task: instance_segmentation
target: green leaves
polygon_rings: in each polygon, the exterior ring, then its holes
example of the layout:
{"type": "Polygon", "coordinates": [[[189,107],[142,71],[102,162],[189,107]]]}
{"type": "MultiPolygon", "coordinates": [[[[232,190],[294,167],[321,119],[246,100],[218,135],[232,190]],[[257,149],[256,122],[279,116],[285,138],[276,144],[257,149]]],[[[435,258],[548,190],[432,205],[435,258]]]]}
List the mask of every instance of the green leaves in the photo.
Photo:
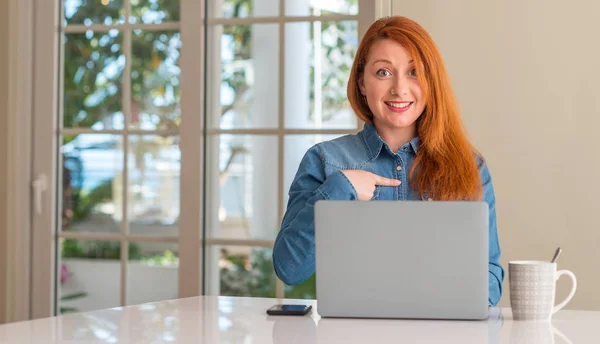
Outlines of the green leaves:
{"type": "Polygon", "coordinates": [[[78,293],[67,294],[69,295],[64,295],[59,299],[62,301],[67,301],[74,300],[79,298],[86,297],[88,294],[84,292],[76,292],[78,293]]]}

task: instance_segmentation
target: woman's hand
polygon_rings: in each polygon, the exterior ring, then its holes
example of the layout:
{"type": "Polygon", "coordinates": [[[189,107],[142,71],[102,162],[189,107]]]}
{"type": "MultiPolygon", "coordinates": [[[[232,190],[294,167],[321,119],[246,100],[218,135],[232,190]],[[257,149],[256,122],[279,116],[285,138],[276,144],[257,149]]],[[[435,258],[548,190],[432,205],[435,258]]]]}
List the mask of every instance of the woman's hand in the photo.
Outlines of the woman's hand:
{"type": "Polygon", "coordinates": [[[386,178],[367,171],[359,170],[342,170],[342,172],[350,181],[357,193],[358,200],[372,200],[376,186],[396,186],[400,185],[400,180],[386,178]]]}

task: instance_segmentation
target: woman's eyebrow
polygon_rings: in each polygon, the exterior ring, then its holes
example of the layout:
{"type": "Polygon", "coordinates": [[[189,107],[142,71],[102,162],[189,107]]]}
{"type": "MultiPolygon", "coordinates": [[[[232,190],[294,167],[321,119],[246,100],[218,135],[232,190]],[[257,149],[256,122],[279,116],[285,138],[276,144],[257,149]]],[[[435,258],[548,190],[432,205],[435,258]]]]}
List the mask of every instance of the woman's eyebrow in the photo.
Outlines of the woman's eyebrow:
{"type": "MultiPolygon", "coordinates": [[[[392,62],[386,59],[378,59],[373,62],[373,64],[380,62],[391,64],[392,64],[392,62]]],[[[408,64],[411,64],[415,61],[412,59],[408,61],[408,64]]]]}
{"type": "Polygon", "coordinates": [[[392,64],[391,61],[384,59],[379,59],[377,60],[376,60],[372,63],[374,64],[380,62],[391,64],[392,64]]]}

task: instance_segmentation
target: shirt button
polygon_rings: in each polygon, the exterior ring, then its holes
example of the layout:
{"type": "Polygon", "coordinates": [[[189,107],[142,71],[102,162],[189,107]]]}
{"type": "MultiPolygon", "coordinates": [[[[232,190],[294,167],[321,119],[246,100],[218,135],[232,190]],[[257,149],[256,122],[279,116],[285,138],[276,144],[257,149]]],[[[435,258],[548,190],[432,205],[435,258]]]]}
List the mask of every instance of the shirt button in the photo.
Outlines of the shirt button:
{"type": "Polygon", "coordinates": [[[397,171],[401,171],[402,169],[402,167],[401,166],[397,166],[396,169],[397,171]]]}
{"type": "Polygon", "coordinates": [[[406,147],[403,147],[403,150],[406,150],[404,151],[408,150],[408,147],[404,146],[406,147]]]}

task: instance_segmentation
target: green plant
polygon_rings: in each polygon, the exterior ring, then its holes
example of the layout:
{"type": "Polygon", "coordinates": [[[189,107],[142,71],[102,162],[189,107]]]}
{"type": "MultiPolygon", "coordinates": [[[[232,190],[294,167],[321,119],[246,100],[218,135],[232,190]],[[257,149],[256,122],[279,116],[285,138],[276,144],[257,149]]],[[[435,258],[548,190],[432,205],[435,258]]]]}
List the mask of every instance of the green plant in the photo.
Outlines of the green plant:
{"type": "Polygon", "coordinates": [[[86,297],[88,294],[84,292],[77,292],[75,293],[69,294],[61,296],[60,300],[61,302],[60,310],[60,314],[69,313],[78,311],[78,309],[74,307],[68,307],[62,306],[62,302],[67,301],[69,301],[77,299],[84,297],[86,297]]]}
{"type": "Polygon", "coordinates": [[[222,253],[223,266],[220,271],[220,295],[237,296],[275,297],[275,278],[271,256],[271,251],[263,249],[252,249],[250,256],[242,255],[231,255],[223,248],[222,253]]]}
{"type": "Polygon", "coordinates": [[[77,200],[74,202],[75,206],[73,213],[73,220],[74,222],[86,219],[88,217],[95,206],[103,202],[109,201],[113,199],[112,192],[112,188],[113,178],[104,181],[93,189],[88,192],[80,191],[77,194],[77,200]]]}
{"type": "MultiPolygon", "coordinates": [[[[99,259],[120,259],[121,255],[121,243],[117,241],[80,241],[72,239],[65,239],[62,244],[61,254],[63,258],[76,258],[99,259]]],[[[140,246],[135,243],[129,243],[128,252],[129,260],[138,260],[142,258],[142,254],[140,246]]]]}
{"type": "Polygon", "coordinates": [[[299,285],[290,286],[286,285],[284,289],[286,298],[301,299],[316,299],[316,273],[313,273],[309,279],[303,283],[299,285]]]}
{"type": "MultiPolygon", "coordinates": [[[[265,249],[252,249],[250,256],[228,254],[227,250],[222,250],[222,259],[224,262],[223,266],[220,270],[220,295],[237,296],[275,297],[275,275],[272,260],[272,251],[265,249]]],[[[293,286],[285,286],[285,298],[312,299],[316,298],[316,276],[314,273],[307,281],[299,285],[293,286]]]]}
{"type": "MultiPolygon", "coordinates": [[[[83,292],[77,292],[61,296],[60,301],[60,314],[71,312],[75,312],[79,309],[72,307],[66,307],[62,305],[62,302],[76,299],[87,296],[87,293],[83,292]]],[[[62,263],[60,271],[60,284],[63,285],[71,276],[67,268],[66,264],[62,263]]]]}
{"type": "Polygon", "coordinates": [[[162,255],[156,255],[148,257],[144,257],[140,259],[140,262],[150,265],[160,265],[162,266],[175,265],[179,263],[179,259],[173,252],[169,250],[165,250],[162,255]]]}
{"type": "MultiPolygon", "coordinates": [[[[61,255],[64,258],[104,259],[113,259],[118,260],[121,256],[121,242],[105,241],[81,241],[70,239],[65,239],[62,244],[61,255]]],[[[162,254],[157,254],[148,256],[144,256],[141,247],[135,243],[129,243],[128,260],[137,260],[143,263],[151,265],[173,265],[179,263],[179,259],[176,254],[169,250],[165,250],[162,254]]]]}

